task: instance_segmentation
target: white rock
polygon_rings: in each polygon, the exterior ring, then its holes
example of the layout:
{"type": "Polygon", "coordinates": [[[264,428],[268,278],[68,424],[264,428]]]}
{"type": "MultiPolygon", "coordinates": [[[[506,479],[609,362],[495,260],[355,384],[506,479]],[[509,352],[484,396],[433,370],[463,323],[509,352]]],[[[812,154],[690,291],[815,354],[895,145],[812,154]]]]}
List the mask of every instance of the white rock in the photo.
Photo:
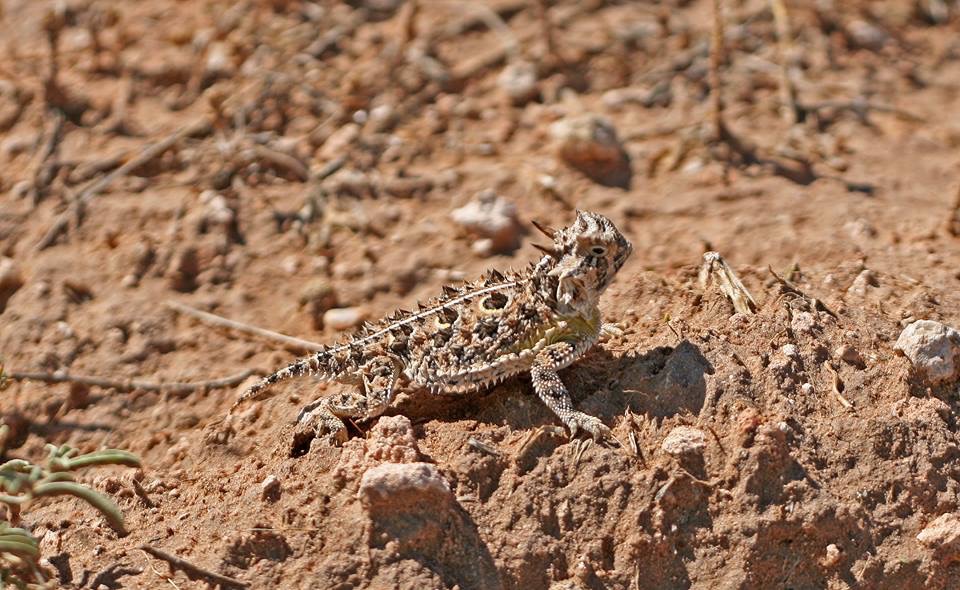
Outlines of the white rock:
{"type": "Polygon", "coordinates": [[[917,540],[925,546],[933,550],[936,556],[945,561],[950,562],[960,559],[960,518],[957,514],[949,513],[940,516],[925,527],[917,536],[917,540]]]}
{"type": "Polygon", "coordinates": [[[323,316],[323,324],[336,330],[345,330],[357,326],[363,319],[363,313],[361,309],[356,307],[349,307],[345,308],[335,308],[327,310],[323,316]]]}
{"type": "Polygon", "coordinates": [[[204,190],[200,195],[200,200],[205,206],[205,218],[210,223],[222,225],[226,225],[232,222],[235,218],[235,212],[230,206],[226,198],[222,195],[212,190],[204,190]]]}
{"type": "Polygon", "coordinates": [[[454,210],[450,214],[451,219],[469,232],[483,238],[491,239],[490,253],[502,253],[511,251],[519,245],[520,227],[517,217],[517,210],[513,203],[499,196],[493,191],[488,189],[477,194],[475,198],[464,206],[454,210]]]}
{"type": "Polygon", "coordinates": [[[662,443],[662,449],[667,453],[676,456],[701,453],[706,446],[706,436],[704,432],[696,428],[688,426],[678,426],[671,430],[662,443]]]}
{"type": "Polygon", "coordinates": [[[850,22],[847,26],[847,31],[859,46],[875,51],[880,50],[886,43],[890,37],[888,33],[882,29],[866,21],[857,19],[850,22]]]}
{"type": "Polygon", "coordinates": [[[896,343],[894,349],[904,353],[921,375],[934,385],[960,378],[960,332],[952,328],[931,320],[917,320],[910,324],[903,330],[896,343]]]}
{"type": "Polygon", "coordinates": [[[824,557],[820,562],[826,567],[833,567],[839,564],[842,559],[842,551],[836,544],[830,543],[826,548],[824,557]]]}
{"type": "Polygon", "coordinates": [[[870,222],[862,218],[858,218],[844,224],[844,228],[853,240],[864,241],[875,238],[877,235],[877,230],[870,222]]]}
{"type": "Polygon", "coordinates": [[[799,352],[797,347],[793,344],[786,344],[781,349],[784,355],[789,358],[795,358],[799,356],[799,352]]]}
{"type": "Polygon", "coordinates": [[[205,65],[207,74],[218,76],[229,76],[236,70],[235,66],[231,59],[231,48],[226,42],[214,42],[210,44],[205,65]]]}
{"type": "Polygon", "coordinates": [[[518,60],[507,65],[498,77],[498,85],[514,102],[524,102],[532,98],[537,93],[537,76],[536,67],[528,61],[518,60]]]}

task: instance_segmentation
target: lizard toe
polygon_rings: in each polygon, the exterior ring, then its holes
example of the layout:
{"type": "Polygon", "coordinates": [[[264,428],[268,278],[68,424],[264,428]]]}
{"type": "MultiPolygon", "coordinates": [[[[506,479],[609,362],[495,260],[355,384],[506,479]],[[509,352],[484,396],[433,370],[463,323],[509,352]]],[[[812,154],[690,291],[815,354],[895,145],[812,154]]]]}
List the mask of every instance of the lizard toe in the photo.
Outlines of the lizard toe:
{"type": "Polygon", "coordinates": [[[567,421],[567,425],[570,430],[570,435],[573,439],[581,429],[590,434],[593,439],[598,442],[611,439],[616,440],[611,430],[597,418],[581,412],[575,412],[567,421]]]}

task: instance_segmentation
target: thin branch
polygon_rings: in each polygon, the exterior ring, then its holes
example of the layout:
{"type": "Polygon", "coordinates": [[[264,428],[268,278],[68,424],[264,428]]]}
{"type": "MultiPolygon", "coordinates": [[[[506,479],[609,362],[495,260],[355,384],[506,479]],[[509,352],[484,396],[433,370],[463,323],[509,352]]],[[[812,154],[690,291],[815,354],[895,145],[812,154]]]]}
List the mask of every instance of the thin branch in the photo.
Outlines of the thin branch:
{"type": "Polygon", "coordinates": [[[300,351],[315,352],[323,349],[322,345],[261,328],[202,311],[179,302],[167,301],[165,305],[176,312],[193,317],[209,324],[235,330],[242,333],[253,335],[283,343],[289,348],[300,351]]]}
{"type": "Polygon", "coordinates": [[[74,206],[60,214],[51,227],[34,248],[41,251],[52,245],[56,240],[67,228],[76,208],[83,209],[92,199],[105,190],[116,180],[123,177],[162,154],[186,137],[200,133],[209,128],[210,122],[205,118],[184,126],[164,139],[145,148],[140,154],[93,183],[81,192],[75,201],[74,206]]]}
{"type": "Polygon", "coordinates": [[[723,119],[722,81],[720,75],[720,68],[722,64],[724,53],[723,0],[713,0],[713,21],[708,78],[711,96],[711,114],[716,140],[723,141],[726,136],[726,129],[723,119]]]}
{"type": "Polygon", "coordinates": [[[162,383],[137,380],[118,380],[91,376],[73,375],[63,372],[50,373],[46,372],[10,371],[6,373],[7,378],[18,381],[38,381],[48,383],[75,383],[107,389],[115,389],[122,392],[137,391],[150,391],[183,395],[195,392],[236,386],[255,373],[254,369],[247,369],[234,375],[218,379],[194,382],[178,382],[162,383]]]}
{"type": "Polygon", "coordinates": [[[960,237],[960,190],[958,190],[954,204],[948,218],[947,225],[947,232],[954,237],[960,237]]]}
{"type": "Polygon", "coordinates": [[[539,22],[545,48],[546,57],[554,62],[554,64],[562,63],[562,59],[559,53],[556,42],[554,32],[549,13],[549,5],[548,0],[536,0],[534,3],[536,10],[536,15],[539,22]]]}
{"type": "Polygon", "coordinates": [[[145,544],[138,548],[156,558],[167,562],[171,570],[181,570],[191,580],[204,579],[211,583],[219,585],[223,587],[235,587],[244,588],[249,587],[249,584],[243,581],[208,570],[195,565],[183,559],[145,544]]]}
{"type": "Polygon", "coordinates": [[[925,118],[912,112],[890,105],[872,102],[860,97],[847,101],[841,101],[827,100],[805,105],[802,107],[805,111],[818,113],[823,110],[833,110],[838,112],[849,111],[862,121],[866,121],[868,113],[872,111],[893,115],[902,120],[914,123],[927,123],[925,118]]]}
{"type": "Polygon", "coordinates": [[[781,113],[786,123],[793,125],[800,121],[802,117],[801,111],[797,101],[797,91],[790,76],[792,56],[792,35],[788,12],[783,0],[770,0],[771,9],[773,13],[777,35],[777,51],[780,64],[780,79],[781,113]]]}
{"type": "Polygon", "coordinates": [[[53,119],[47,139],[37,158],[37,165],[34,173],[33,184],[33,204],[35,205],[39,203],[56,175],[60,164],[57,155],[58,146],[62,139],[63,129],[65,118],[61,109],[53,107],[49,111],[53,119]]]}

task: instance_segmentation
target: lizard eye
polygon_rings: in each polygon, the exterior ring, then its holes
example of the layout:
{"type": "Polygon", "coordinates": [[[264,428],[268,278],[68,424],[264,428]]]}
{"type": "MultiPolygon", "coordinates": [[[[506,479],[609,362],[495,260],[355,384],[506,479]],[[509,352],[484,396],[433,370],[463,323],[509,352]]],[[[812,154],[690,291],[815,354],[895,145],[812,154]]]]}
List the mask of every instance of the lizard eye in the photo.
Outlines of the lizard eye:
{"type": "Polygon", "coordinates": [[[605,255],[607,251],[606,247],[599,245],[595,245],[590,248],[590,253],[596,256],[601,256],[605,255]]]}

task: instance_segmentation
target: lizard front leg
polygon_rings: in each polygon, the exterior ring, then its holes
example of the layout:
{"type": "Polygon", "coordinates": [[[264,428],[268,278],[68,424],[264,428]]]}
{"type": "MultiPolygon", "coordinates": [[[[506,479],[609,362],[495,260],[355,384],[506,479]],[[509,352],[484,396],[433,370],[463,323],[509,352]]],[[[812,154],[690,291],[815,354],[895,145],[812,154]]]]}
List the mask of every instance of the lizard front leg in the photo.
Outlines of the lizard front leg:
{"type": "Polygon", "coordinates": [[[546,347],[536,356],[530,370],[534,390],[538,396],[560,419],[570,429],[571,437],[575,436],[581,428],[590,433],[594,439],[613,438],[612,431],[597,418],[574,409],[572,400],[557,371],[574,361],[575,347],[567,342],[559,342],[546,347]]]}
{"type": "Polygon", "coordinates": [[[360,380],[362,384],[362,391],[350,391],[319,399],[301,410],[294,439],[301,440],[314,437],[328,437],[338,444],[347,441],[347,431],[343,419],[367,419],[381,415],[389,405],[393,397],[394,387],[400,372],[397,361],[390,357],[378,357],[363,365],[360,370],[360,380]]]}

